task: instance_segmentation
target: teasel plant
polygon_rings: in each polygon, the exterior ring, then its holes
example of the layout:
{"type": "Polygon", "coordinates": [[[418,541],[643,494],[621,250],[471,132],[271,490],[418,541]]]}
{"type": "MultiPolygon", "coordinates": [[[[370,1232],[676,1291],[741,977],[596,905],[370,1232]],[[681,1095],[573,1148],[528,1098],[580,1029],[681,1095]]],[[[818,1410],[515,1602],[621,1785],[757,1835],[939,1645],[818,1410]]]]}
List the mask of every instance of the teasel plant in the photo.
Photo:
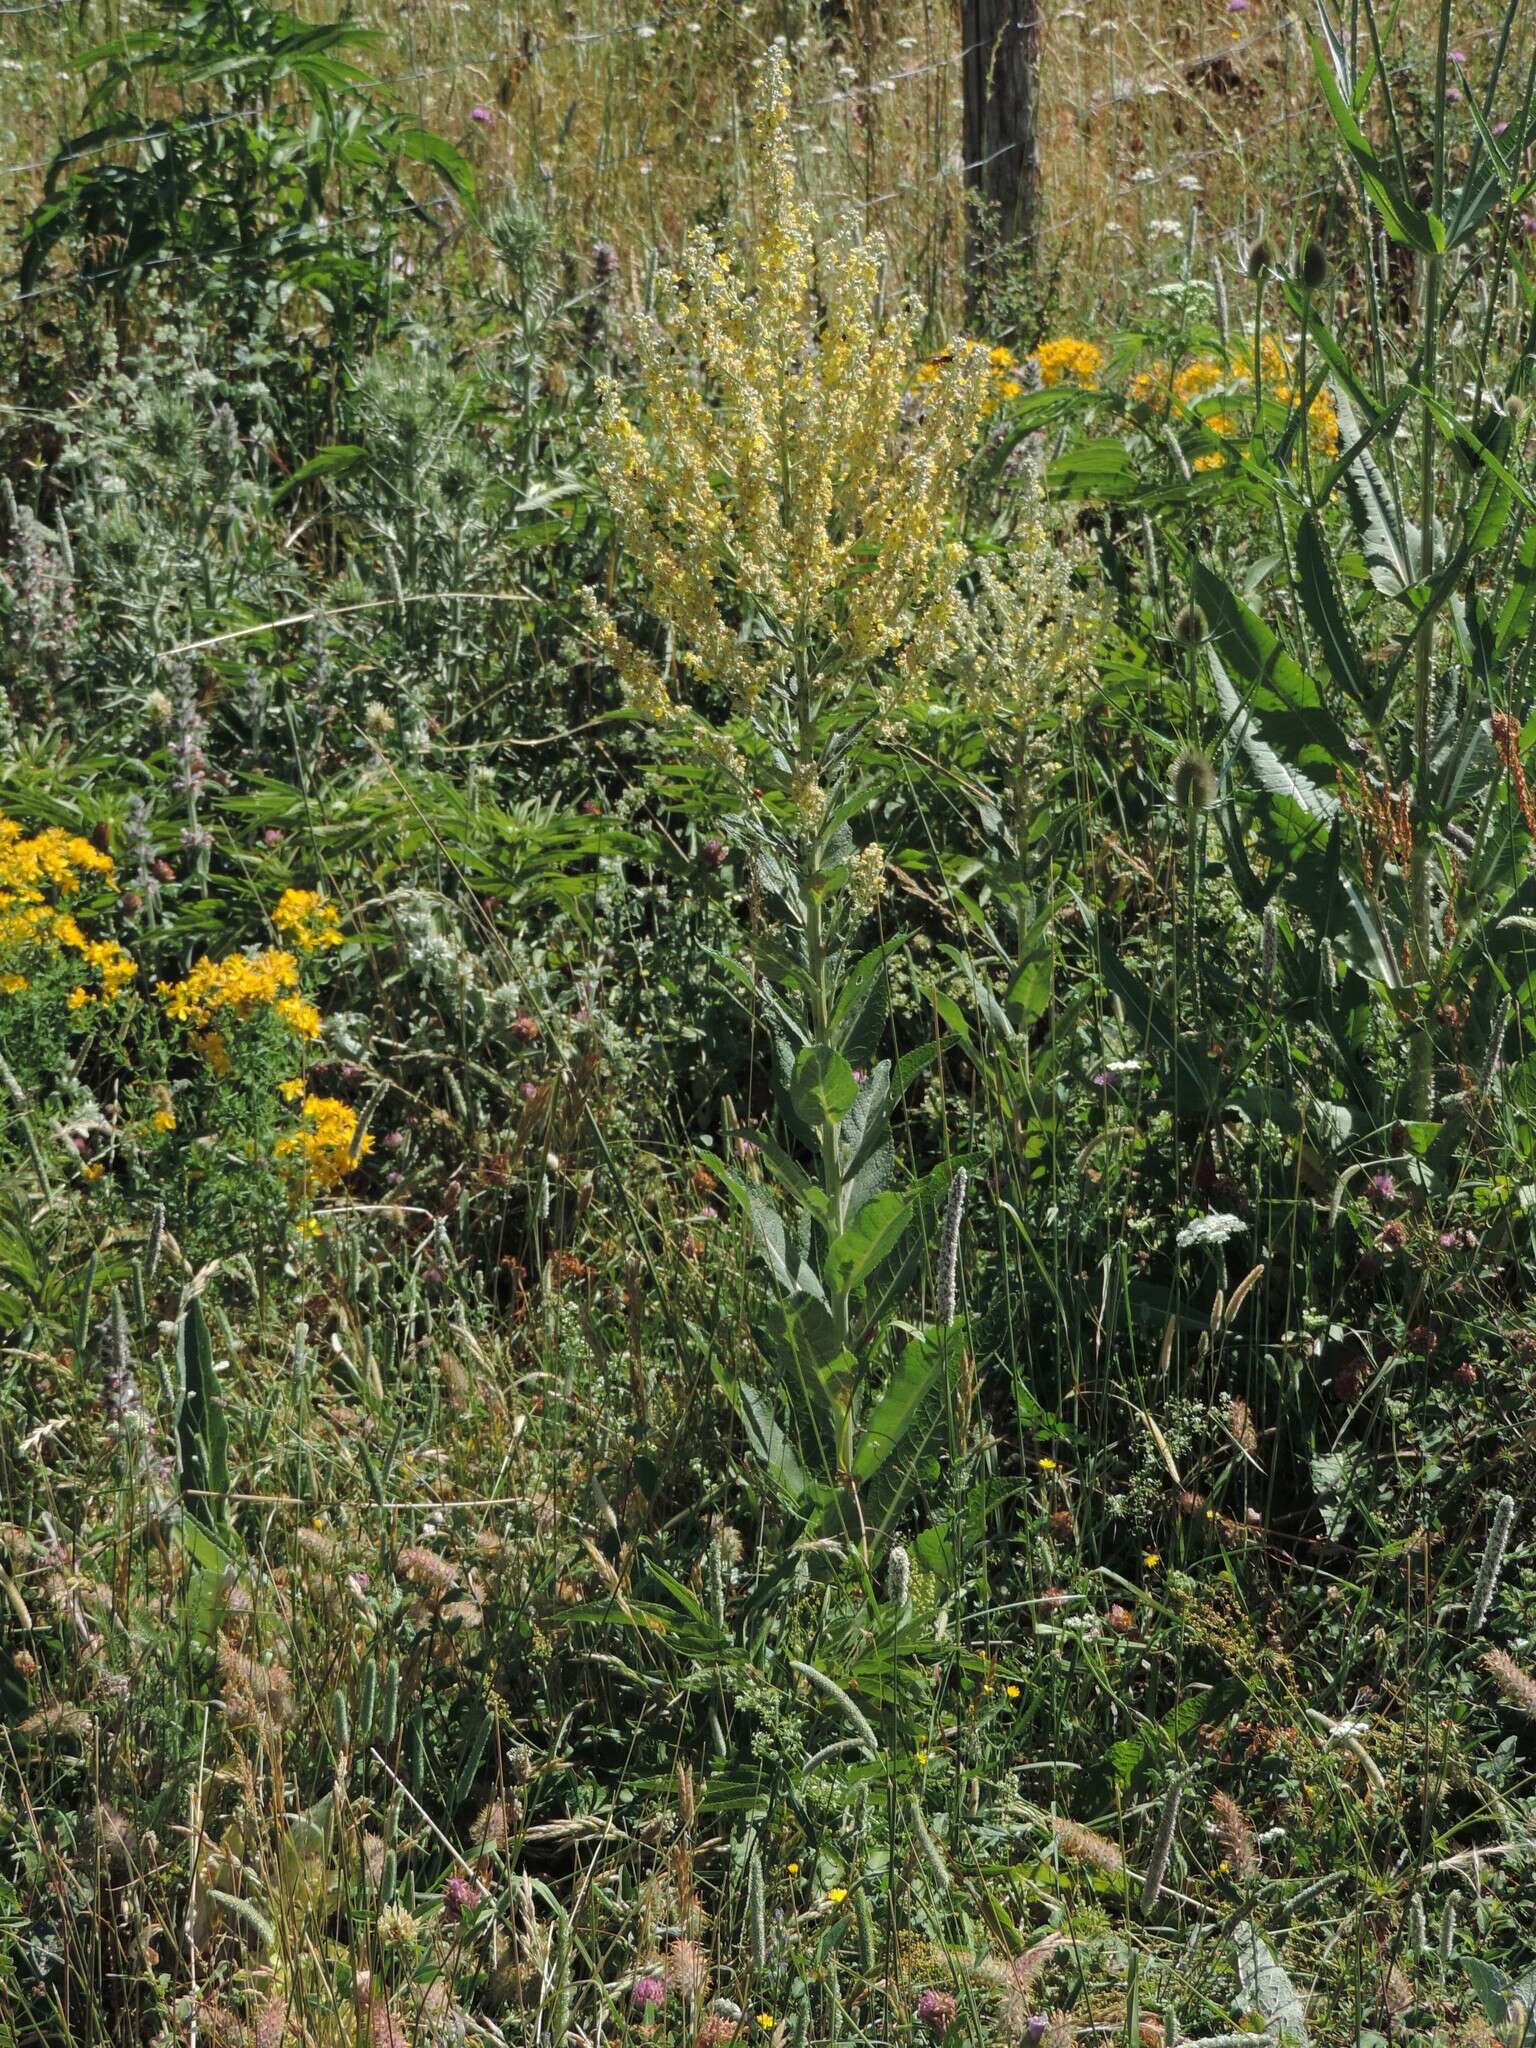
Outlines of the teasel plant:
{"type": "Polygon", "coordinates": [[[1345,1087],[1365,1089],[1370,1112],[1413,1133],[1412,1177],[1428,1190],[1453,1170],[1466,1121],[1483,1115],[1499,1042],[1532,968],[1529,856],[1536,820],[1525,768],[1536,550],[1536,480],[1530,464],[1521,272],[1511,252],[1527,187],[1520,165],[1536,130],[1536,65],[1520,56],[1516,0],[1507,0],[1476,85],[1455,67],[1449,0],[1434,7],[1424,151],[1409,131],[1388,43],[1397,29],[1374,0],[1319,8],[1313,67],[1339,147],[1340,189],[1305,226],[1289,259],[1270,251],[1250,276],[1254,355],[1286,369],[1255,394],[1253,434],[1239,462],[1223,456],[1205,487],[1267,512],[1264,561],[1250,575],[1218,573],[1195,545],[1169,548],[1208,627],[1197,657],[1225,730],[1231,797],[1219,813],[1232,879],[1256,917],[1279,904],[1299,942],[1281,950],[1279,980],[1298,998],[1321,992],[1345,1087]],[[1391,1029],[1403,1053],[1380,1090],[1352,1076],[1347,1046],[1367,1028],[1391,1029]]]}
{"type": "MultiPolygon", "coordinates": [[[[950,1308],[897,1349],[890,1336],[926,1263],[952,1301],[955,1247],[937,1231],[951,1167],[900,1184],[892,1116],[937,1046],[886,1057],[890,958],[907,942],[900,925],[874,930],[885,903],[886,856],[865,823],[898,776],[903,734],[955,689],[978,720],[1016,689],[1004,616],[1024,603],[962,537],[964,473],[989,402],[990,359],[978,346],[923,363],[917,309],[887,305],[880,244],[815,218],[800,200],[785,72],[774,62],[756,123],[756,230],[731,245],[697,232],[636,342],[638,395],[630,409],[610,390],[599,436],[599,468],[638,590],[634,621],[593,604],[592,632],[637,714],[654,728],[660,798],[695,813],[748,867],[754,914],[740,947],[717,958],[754,1024],[766,1024],[777,1118],[751,1130],[722,1173],[776,1286],[754,1327],[766,1373],[716,1366],[772,1490],[820,1532],[841,1534],[867,1561],[885,1545],[947,1418],[963,1345],[950,1308]]],[[[1043,525],[1031,546],[1045,559],[1051,547],[1043,525]]]]}

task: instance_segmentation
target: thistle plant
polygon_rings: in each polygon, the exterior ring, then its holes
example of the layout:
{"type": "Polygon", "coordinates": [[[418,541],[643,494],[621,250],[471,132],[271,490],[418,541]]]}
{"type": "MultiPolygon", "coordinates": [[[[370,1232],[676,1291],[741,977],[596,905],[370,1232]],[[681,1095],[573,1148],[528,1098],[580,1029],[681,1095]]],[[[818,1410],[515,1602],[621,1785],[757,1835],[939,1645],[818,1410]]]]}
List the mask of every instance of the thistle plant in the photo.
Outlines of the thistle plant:
{"type": "MultiPolygon", "coordinates": [[[[900,934],[869,948],[864,934],[880,902],[885,856],[859,829],[889,778],[903,720],[963,673],[965,702],[1006,696],[1014,681],[978,649],[973,605],[1005,605],[1006,583],[977,567],[956,526],[963,472],[988,406],[990,359],[980,344],[953,350],[942,374],[919,376],[916,309],[883,313],[881,246],[819,225],[797,196],[787,86],[775,68],[756,124],[759,222],[736,246],[696,233],[638,345],[640,405],[633,417],[610,391],[602,417],[598,463],[655,631],[643,642],[599,610],[596,630],[635,711],[653,723],[672,766],[671,795],[695,802],[714,829],[747,854],[767,921],[752,934],[750,962],[721,961],[765,1011],[774,1037],[776,1090],[788,1142],[764,1132],[757,1153],[765,1178],[730,1178],[779,1291],[758,1329],[794,1415],[800,1453],[791,1453],[752,1389],[743,1390],[751,1433],[786,1489],[809,1488],[861,1542],[868,1535],[862,1497],[895,1446],[877,1416],[861,1427],[868,1360],[904,1275],[900,1252],[915,1212],[936,1210],[940,1186],[895,1192],[889,1117],[907,1074],[876,1056],[886,1017],[885,963],[900,934]]],[[[903,1360],[907,1421],[921,1424],[948,1350],[939,1339],[903,1360]]]]}

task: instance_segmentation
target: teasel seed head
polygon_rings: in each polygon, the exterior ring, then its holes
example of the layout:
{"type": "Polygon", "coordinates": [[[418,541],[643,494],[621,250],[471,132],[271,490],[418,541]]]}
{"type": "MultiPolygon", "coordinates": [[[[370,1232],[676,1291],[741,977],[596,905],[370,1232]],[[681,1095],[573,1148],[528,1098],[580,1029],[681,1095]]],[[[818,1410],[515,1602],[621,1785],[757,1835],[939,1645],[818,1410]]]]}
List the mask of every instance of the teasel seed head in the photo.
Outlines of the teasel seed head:
{"type": "Polygon", "coordinates": [[[1181,612],[1174,623],[1173,631],[1176,642],[1186,650],[1192,650],[1200,646],[1207,637],[1208,628],[1204,613],[1196,606],[1190,606],[1181,612]]]}
{"type": "Polygon", "coordinates": [[[1176,758],[1170,774],[1170,793],[1177,808],[1188,810],[1203,810],[1211,808],[1218,800],[1219,784],[1214,764],[1202,753],[1187,749],[1176,758]]]}

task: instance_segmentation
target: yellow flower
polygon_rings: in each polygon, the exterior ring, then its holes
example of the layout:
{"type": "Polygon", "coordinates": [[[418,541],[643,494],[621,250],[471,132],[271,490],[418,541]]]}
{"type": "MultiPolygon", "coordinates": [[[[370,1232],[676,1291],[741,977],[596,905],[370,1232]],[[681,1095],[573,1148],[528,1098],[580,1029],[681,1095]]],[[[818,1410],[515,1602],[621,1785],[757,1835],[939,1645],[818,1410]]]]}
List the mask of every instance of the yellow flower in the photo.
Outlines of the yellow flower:
{"type": "Polygon", "coordinates": [[[788,1874],[793,1877],[799,1875],[801,1868],[801,1864],[797,1861],[790,1861],[786,1866],[788,1874]]]}
{"type": "Polygon", "coordinates": [[[1162,1562],[1160,1554],[1154,1550],[1143,1553],[1142,1562],[1144,1567],[1150,1570],[1158,1568],[1162,1562]]]}
{"type": "Polygon", "coordinates": [[[1042,1457],[1038,1462],[1038,1469],[1044,1473],[1050,1473],[1059,1469],[1056,1461],[1049,1457],[1042,1457]]]}
{"type": "Polygon", "coordinates": [[[174,1112],[168,1109],[162,1109],[155,1112],[151,1120],[154,1129],[163,1133],[168,1133],[177,1129],[177,1120],[174,1112]]]}
{"type": "Polygon", "coordinates": [[[1097,377],[1104,364],[1103,351],[1091,342],[1071,337],[1063,337],[1041,343],[1032,355],[1039,368],[1042,386],[1050,388],[1066,383],[1087,389],[1096,388],[1097,377]]]}
{"type": "Polygon", "coordinates": [[[359,1136],[357,1112],[338,1099],[310,1094],[303,1098],[300,1128],[277,1139],[273,1154],[279,1161],[290,1160],[295,1164],[304,1193],[326,1192],[338,1185],[374,1147],[371,1133],[359,1136]]]}
{"type": "Polygon", "coordinates": [[[826,1897],[828,1903],[834,1905],[842,1904],[848,1897],[847,1889],[843,1887],[835,1887],[828,1890],[826,1897]]]}
{"type": "Polygon", "coordinates": [[[47,964],[65,950],[79,952],[100,981],[99,996],[82,982],[67,998],[71,1011],[79,1011],[94,1001],[113,1002],[135,976],[134,962],[115,941],[91,939],[72,912],[49,900],[77,897],[88,878],[115,888],[114,863],[86,840],[52,828],[29,838],[15,821],[0,816],[0,954],[10,956],[0,977],[0,991],[16,994],[32,984],[27,968],[47,964]]]}
{"type": "Polygon", "coordinates": [[[306,1084],[301,1077],[286,1080],[278,1084],[278,1092],[282,1099],[290,1102],[296,1100],[303,1095],[306,1084]]]}
{"type": "Polygon", "coordinates": [[[1194,457],[1191,466],[1194,473],[1204,473],[1222,469],[1226,463],[1226,458],[1223,453],[1213,452],[1194,457]]]}
{"type": "Polygon", "coordinates": [[[925,1766],[929,1760],[929,1752],[925,1749],[919,1748],[915,1753],[915,1760],[919,1766],[925,1766]]]}
{"type": "Polygon", "coordinates": [[[321,1021],[318,1010],[300,994],[298,961],[291,952],[268,949],[260,952],[236,954],[217,962],[204,956],[179,983],[157,983],[157,993],[167,1016],[205,1034],[216,1021],[222,1027],[231,1019],[243,1021],[267,1007],[302,1038],[318,1037],[321,1021]]]}
{"type": "Polygon", "coordinates": [[[284,891],[273,910],[273,923],[301,952],[311,952],[341,945],[343,941],[339,928],[339,912],[316,891],[290,888],[284,891]]]}
{"type": "Polygon", "coordinates": [[[87,1164],[83,1169],[84,1178],[88,1181],[93,1182],[100,1180],[104,1176],[105,1168],[103,1163],[98,1161],[87,1164]]]}
{"type": "Polygon", "coordinates": [[[616,387],[606,391],[597,437],[597,464],[622,543],[640,573],[647,612],[675,653],[666,671],[592,602],[595,639],[637,713],[659,723],[695,722],[694,699],[728,697],[742,710],[785,681],[784,632],[742,630],[746,618],[792,628],[801,645],[828,648],[851,689],[866,681],[893,698],[927,685],[956,636],[967,553],[951,525],[961,475],[997,378],[1005,375],[979,343],[957,345],[946,360],[915,366],[916,319],[887,313],[883,255],[873,240],[834,232],[821,236],[797,189],[794,131],[783,62],[775,60],[756,129],[757,227],[734,246],[698,230],[687,239],[680,275],[660,281],[654,322],[638,338],[637,416],[627,414],[616,387]],[[915,383],[924,391],[921,408],[908,404],[915,383]]]}
{"type": "Polygon", "coordinates": [[[1006,1696],[1011,1700],[1017,1700],[1020,1696],[1020,1688],[1017,1684],[1009,1683],[1005,1688],[1006,1696]]]}
{"type": "Polygon", "coordinates": [[[765,2032],[771,2032],[776,2024],[774,2016],[765,2012],[761,2012],[757,2015],[756,2023],[759,2028],[765,2032]]]}

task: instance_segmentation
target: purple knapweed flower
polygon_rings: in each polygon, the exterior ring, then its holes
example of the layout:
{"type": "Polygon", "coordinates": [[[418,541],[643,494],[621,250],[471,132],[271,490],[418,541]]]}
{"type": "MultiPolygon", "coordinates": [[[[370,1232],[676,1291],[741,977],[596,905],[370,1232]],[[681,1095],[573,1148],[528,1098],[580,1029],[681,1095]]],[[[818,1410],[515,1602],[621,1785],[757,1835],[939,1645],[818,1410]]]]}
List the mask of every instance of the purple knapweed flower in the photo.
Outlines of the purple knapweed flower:
{"type": "Polygon", "coordinates": [[[487,106],[477,104],[470,110],[469,119],[479,125],[488,127],[494,124],[494,114],[487,106]]]}

